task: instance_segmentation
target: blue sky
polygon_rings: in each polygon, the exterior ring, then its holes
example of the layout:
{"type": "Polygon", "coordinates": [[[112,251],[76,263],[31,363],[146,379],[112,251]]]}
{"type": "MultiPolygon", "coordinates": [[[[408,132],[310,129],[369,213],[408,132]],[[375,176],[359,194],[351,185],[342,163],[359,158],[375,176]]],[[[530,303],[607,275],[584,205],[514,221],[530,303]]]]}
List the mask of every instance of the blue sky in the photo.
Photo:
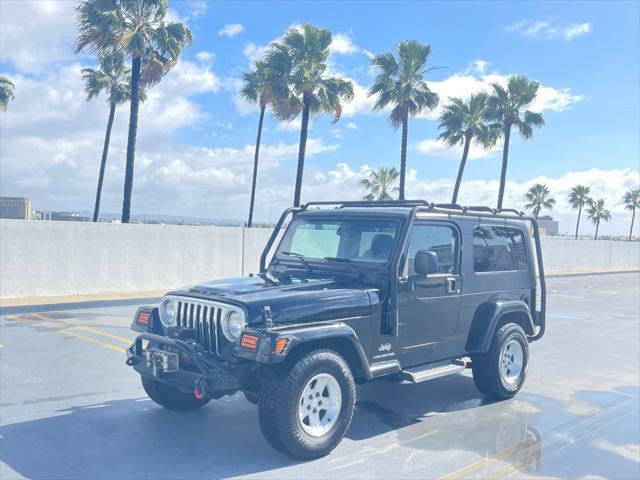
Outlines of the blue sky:
{"type": "MultiPolygon", "coordinates": [[[[529,141],[514,137],[510,149],[507,195],[509,203],[521,209],[525,190],[536,180],[548,184],[559,205],[552,214],[561,219],[561,231],[570,231],[575,217],[565,200],[569,188],[577,183],[591,184],[594,196],[606,198],[615,218],[602,232],[623,233],[629,226],[619,198],[639,181],[640,142],[639,105],[640,11],[638,2],[405,2],[222,2],[172,1],[171,16],[187,22],[196,39],[172,73],[152,92],[148,103],[142,107],[133,214],[155,213],[241,219],[246,215],[257,112],[237,97],[238,80],[269,43],[279,37],[288,26],[309,22],[331,29],[335,36],[328,73],[350,78],[356,86],[356,98],[335,126],[326,117],[313,119],[302,200],[363,196],[357,182],[370,168],[398,165],[400,135],[390,127],[383,114],[372,114],[366,92],[373,79],[369,66],[370,54],[391,51],[398,40],[413,39],[432,45],[431,66],[447,67],[429,73],[427,80],[445,103],[448,95],[466,96],[512,74],[524,74],[542,83],[540,98],[534,107],[544,114],[546,125],[529,141]]],[[[16,99],[2,120],[2,194],[29,195],[38,209],[91,210],[107,108],[100,102],[85,103],[77,72],[94,61],[89,55],[73,55],[73,2],[50,3],[0,2],[2,30],[1,71],[16,81],[16,99]],[[28,26],[18,21],[26,15],[33,20],[28,26]]],[[[434,140],[437,135],[437,112],[410,121],[408,166],[410,173],[408,196],[445,201],[458,168],[459,151],[446,150],[434,140]]],[[[267,220],[292,200],[299,121],[287,126],[268,117],[263,135],[264,159],[259,180],[258,220],[267,220]]],[[[472,152],[461,194],[464,202],[494,204],[500,167],[500,148],[472,152]]],[[[105,190],[104,211],[120,212],[127,112],[125,107],[118,113],[105,190]]]]}

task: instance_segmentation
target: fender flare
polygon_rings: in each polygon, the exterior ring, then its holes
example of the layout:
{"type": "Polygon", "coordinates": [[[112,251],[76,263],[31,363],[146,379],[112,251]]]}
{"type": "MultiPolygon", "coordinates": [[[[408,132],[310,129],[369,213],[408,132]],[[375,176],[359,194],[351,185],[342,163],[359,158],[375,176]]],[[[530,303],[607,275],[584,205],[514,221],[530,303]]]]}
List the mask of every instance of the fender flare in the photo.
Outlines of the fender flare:
{"type": "Polygon", "coordinates": [[[360,373],[366,379],[370,381],[373,377],[365,352],[354,329],[342,322],[331,322],[314,325],[293,325],[287,328],[279,328],[260,332],[260,342],[259,351],[253,354],[241,350],[237,350],[238,357],[249,359],[260,363],[267,364],[281,363],[301,346],[316,344],[321,348],[323,342],[330,342],[329,348],[334,347],[345,347],[349,349],[345,359],[353,370],[360,373]],[[287,338],[288,342],[283,354],[277,355],[273,353],[273,347],[278,339],[287,338]]]}
{"type": "Polygon", "coordinates": [[[528,304],[521,300],[497,300],[499,301],[488,302],[483,304],[476,310],[469,333],[467,341],[466,350],[470,353],[484,353],[488,351],[494,334],[502,318],[506,315],[513,316],[513,323],[520,325],[528,336],[534,335],[535,331],[533,319],[528,304]]]}

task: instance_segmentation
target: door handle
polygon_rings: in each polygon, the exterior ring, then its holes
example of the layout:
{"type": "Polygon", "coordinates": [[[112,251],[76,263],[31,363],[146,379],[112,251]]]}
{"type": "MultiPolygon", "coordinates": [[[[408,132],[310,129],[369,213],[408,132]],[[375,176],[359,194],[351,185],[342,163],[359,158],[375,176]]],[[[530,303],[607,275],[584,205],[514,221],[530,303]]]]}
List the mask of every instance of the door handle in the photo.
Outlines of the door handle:
{"type": "Polygon", "coordinates": [[[457,286],[457,279],[455,278],[451,278],[451,277],[446,279],[446,292],[449,293],[458,293],[457,286]]]}

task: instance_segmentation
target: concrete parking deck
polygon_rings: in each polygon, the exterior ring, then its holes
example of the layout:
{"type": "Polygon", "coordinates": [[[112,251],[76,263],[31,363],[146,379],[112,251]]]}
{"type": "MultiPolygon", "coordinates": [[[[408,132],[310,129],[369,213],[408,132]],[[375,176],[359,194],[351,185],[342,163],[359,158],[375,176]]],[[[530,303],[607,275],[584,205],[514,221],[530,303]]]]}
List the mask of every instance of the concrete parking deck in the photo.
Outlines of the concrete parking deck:
{"type": "Polygon", "coordinates": [[[359,387],[357,410],[346,438],[330,456],[310,462],[295,462],[271,449],[261,436],[257,420],[257,409],[239,394],[214,401],[199,411],[180,413],[164,410],[146,398],[136,374],[124,364],[124,349],[134,336],[129,327],[133,305],[9,315],[0,319],[1,478],[187,479],[241,477],[270,478],[479,478],[483,477],[640,478],[640,274],[634,273],[549,279],[548,335],[531,347],[531,362],[526,385],[514,400],[490,403],[479,394],[468,374],[444,378],[416,385],[397,385],[382,381],[359,387]]]}

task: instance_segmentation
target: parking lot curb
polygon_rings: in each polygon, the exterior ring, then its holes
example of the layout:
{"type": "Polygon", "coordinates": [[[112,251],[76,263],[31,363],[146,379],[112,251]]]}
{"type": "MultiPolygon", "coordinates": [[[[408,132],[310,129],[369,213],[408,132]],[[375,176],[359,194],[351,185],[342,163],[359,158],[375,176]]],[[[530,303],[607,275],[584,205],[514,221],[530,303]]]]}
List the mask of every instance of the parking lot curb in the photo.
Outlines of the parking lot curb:
{"type": "Polygon", "coordinates": [[[12,315],[26,313],[39,313],[52,311],[67,310],[122,306],[148,304],[158,303],[162,297],[140,297],[138,298],[110,299],[108,300],[92,300],[86,301],[57,303],[21,305],[2,307],[0,305],[0,315],[12,315]]]}
{"type": "MultiPolygon", "coordinates": [[[[71,301],[56,303],[27,303],[23,305],[0,306],[0,315],[12,315],[26,313],[38,313],[52,311],[107,307],[122,306],[159,303],[161,296],[144,296],[140,297],[108,299],[71,301]]],[[[591,272],[582,272],[550,273],[546,274],[546,278],[576,277],[606,275],[640,273],[640,269],[636,270],[599,271],[591,272]]]]}

